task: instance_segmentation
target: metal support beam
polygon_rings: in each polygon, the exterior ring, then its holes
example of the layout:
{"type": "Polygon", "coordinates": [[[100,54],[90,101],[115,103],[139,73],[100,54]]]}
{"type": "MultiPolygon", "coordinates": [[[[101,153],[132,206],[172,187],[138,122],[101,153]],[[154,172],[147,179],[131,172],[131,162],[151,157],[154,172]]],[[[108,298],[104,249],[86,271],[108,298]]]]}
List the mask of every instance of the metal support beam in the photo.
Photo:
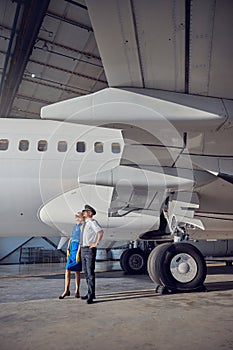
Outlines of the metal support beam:
{"type": "Polygon", "coordinates": [[[24,9],[20,26],[20,29],[17,38],[13,54],[12,54],[10,66],[8,73],[3,85],[0,101],[0,117],[7,117],[9,114],[13,104],[14,99],[20,85],[24,71],[36,40],[42,23],[48,7],[50,0],[26,0],[24,4],[24,9]]]}
{"type": "Polygon", "coordinates": [[[93,28],[92,28],[88,26],[75,21],[71,19],[66,18],[51,12],[47,12],[47,16],[57,20],[65,22],[71,25],[76,26],[83,29],[88,31],[89,32],[93,32],[93,28]]]}
{"type": "Polygon", "coordinates": [[[188,94],[189,92],[189,84],[190,58],[190,31],[191,9],[191,0],[186,0],[185,5],[185,93],[188,94]]]}
{"type": "MultiPolygon", "coordinates": [[[[1,95],[3,84],[5,79],[6,71],[7,73],[8,64],[11,54],[11,50],[12,46],[16,31],[17,23],[19,17],[22,1],[23,0],[19,0],[17,4],[14,20],[13,27],[12,27],[10,39],[6,55],[5,59],[4,66],[2,74],[2,77],[0,85],[0,93],[1,95]]],[[[6,38],[5,39],[6,41],[6,38]]]]}

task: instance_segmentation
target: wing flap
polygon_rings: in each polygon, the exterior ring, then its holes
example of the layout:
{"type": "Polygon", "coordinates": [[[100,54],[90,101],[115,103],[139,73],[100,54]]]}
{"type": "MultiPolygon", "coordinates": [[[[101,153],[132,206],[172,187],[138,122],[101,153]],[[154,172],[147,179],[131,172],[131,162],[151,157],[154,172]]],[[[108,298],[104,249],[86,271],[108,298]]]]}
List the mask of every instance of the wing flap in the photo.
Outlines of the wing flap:
{"type": "Polygon", "coordinates": [[[199,228],[203,230],[205,229],[203,224],[201,220],[194,218],[195,213],[195,209],[199,209],[199,198],[197,193],[193,192],[178,192],[174,194],[169,198],[168,209],[166,213],[166,217],[171,234],[176,232],[177,228],[187,226],[185,225],[196,227],[194,228],[199,228]]]}

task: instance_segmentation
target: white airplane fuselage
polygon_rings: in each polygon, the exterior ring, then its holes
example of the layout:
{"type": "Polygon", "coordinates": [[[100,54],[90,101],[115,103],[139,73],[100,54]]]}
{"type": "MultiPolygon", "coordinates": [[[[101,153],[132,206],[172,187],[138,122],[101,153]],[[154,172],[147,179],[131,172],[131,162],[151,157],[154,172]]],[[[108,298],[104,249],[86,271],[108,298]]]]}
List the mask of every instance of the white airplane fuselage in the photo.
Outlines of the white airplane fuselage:
{"type": "MultiPolygon", "coordinates": [[[[215,237],[222,233],[233,233],[232,184],[222,178],[221,174],[232,179],[233,169],[232,148],[233,150],[232,119],[195,109],[168,102],[156,100],[155,106],[159,112],[153,113],[154,99],[149,100],[148,108],[141,108],[144,102],[148,103],[148,96],[141,96],[140,106],[135,109],[135,100],[128,104],[129,111],[125,103],[117,105],[119,116],[116,123],[112,114],[116,113],[115,102],[110,102],[110,108],[101,102],[102,94],[96,105],[88,100],[91,96],[84,97],[80,110],[75,114],[72,109],[76,110],[76,100],[66,101],[55,104],[53,119],[66,119],[64,111],[71,109],[71,115],[67,117],[67,121],[48,120],[0,119],[0,179],[1,209],[0,236],[35,236],[68,235],[73,224],[74,213],[82,208],[86,202],[97,208],[97,219],[105,230],[105,239],[116,240],[135,240],[144,232],[155,230],[159,228],[161,207],[168,196],[172,197],[174,192],[191,194],[194,190],[200,198],[200,203],[191,203],[201,224],[194,220],[188,207],[190,222],[209,233],[214,231],[215,237]],[[140,119],[139,114],[149,110],[149,114],[140,119]],[[132,111],[138,111],[142,110],[134,120],[132,111]],[[90,112],[90,121],[85,117],[90,112]],[[88,111],[85,104],[92,106],[88,111]]],[[[119,90],[108,89],[108,100],[118,97],[119,90]]],[[[178,199],[179,204],[184,199],[178,199]]]]}
{"type": "MultiPolygon", "coordinates": [[[[119,163],[123,148],[123,142],[120,130],[112,131],[108,129],[92,127],[62,122],[43,120],[25,120],[7,119],[1,118],[0,123],[1,134],[0,139],[2,143],[8,142],[7,149],[0,150],[0,164],[1,170],[0,189],[2,205],[1,210],[0,236],[36,236],[69,235],[70,230],[74,223],[74,213],[82,209],[85,203],[90,203],[98,208],[97,218],[105,230],[105,239],[112,239],[118,228],[120,232],[119,239],[127,239],[122,232],[122,227],[126,226],[126,230],[130,239],[132,231],[133,239],[137,233],[145,229],[149,225],[144,223],[141,215],[131,215],[131,226],[127,231],[128,218],[112,218],[110,225],[107,210],[112,194],[112,189],[95,186],[83,186],[78,184],[78,177],[82,174],[87,174],[97,171],[104,171],[116,167],[119,163]],[[58,152],[58,142],[67,142],[67,152],[58,152]],[[19,150],[19,144],[25,140],[29,143],[28,150],[19,150]],[[77,142],[85,143],[85,151],[77,152],[77,142]],[[41,141],[46,141],[47,149],[39,152],[38,148],[41,141]],[[95,143],[103,143],[103,153],[95,149],[95,143]],[[117,153],[111,146],[117,147],[117,153]]],[[[153,226],[154,218],[149,224],[153,226]]]]}

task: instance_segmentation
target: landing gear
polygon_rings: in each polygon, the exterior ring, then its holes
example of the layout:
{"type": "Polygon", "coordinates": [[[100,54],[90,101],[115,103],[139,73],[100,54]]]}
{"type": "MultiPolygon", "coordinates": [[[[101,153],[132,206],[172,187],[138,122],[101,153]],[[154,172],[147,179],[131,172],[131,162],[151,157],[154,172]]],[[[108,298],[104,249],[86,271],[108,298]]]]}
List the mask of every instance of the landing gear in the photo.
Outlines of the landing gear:
{"type": "Polygon", "coordinates": [[[204,258],[199,250],[194,246],[188,243],[165,243],[159,245],[153,249],[148,258],[147,267],[149,275],[153,282],[156,284],[158,291],[163,290],[163,295],[165,290],[168,292],[185,292],[203,289],[203,284],[206,277],[206,266],[204,258]]]}
{"type": "Polygon", "coordinates": [[[130,274],[141,274],[145,272],[146,270],[147,260],[147,256],[144,251],[143,251],[139,248],[132,248],[124,251],[120,259],[120,263],[122,270],[130,274]]]}

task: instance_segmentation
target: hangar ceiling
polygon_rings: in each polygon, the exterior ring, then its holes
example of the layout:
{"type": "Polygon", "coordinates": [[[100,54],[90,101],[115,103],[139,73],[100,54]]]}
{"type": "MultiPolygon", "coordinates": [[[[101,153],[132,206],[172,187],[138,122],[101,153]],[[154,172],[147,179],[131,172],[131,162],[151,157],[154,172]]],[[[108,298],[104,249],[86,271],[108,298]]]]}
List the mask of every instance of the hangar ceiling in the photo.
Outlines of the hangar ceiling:
{"type": "Polygon", "coordinates": [[[28,0],[22,1],[0,0],[0,57],[1,93],[0,116],[5,117],[39,118],[40,110],[42,106],[55,102],[87,94],[101,89],[107,86],[106,78],[85,3],[83,0],[76,1],[68,0],[28,0]]]}
{"type": "Polygon", "coordinates": [[[136,86],[230,99],[233,99],[233,43],[232,39],[233,29],[233,1],[225,0],[85,0],[0,0],[0,116],[18,118],[40,118],[40,108],[46,105],[97,91],[109,86],[136,86]]]}

